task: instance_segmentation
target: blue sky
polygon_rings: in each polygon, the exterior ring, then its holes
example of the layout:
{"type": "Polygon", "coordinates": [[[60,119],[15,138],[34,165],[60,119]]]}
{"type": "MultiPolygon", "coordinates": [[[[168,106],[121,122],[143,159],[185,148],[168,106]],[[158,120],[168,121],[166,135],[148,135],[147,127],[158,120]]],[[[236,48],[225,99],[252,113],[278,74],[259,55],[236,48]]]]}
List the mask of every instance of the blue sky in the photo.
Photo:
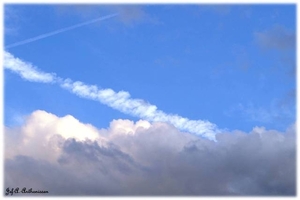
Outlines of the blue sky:
{"type": "Polygon", "coordinates": [[[61,5],[38,5],[5,4],[4,9],[4,122],[5,142],[4,183],[6,191],[17,186],[30,187],[34,190],[49,191],[48,196],[128,195],[245,196],[295,196],[296,192],[296,61],[296,5],[202,5],[198,4],[182,5],[61,5]]]}
{"type": "MultiPolygon", "coordinates": [[[[296,9],[294,5],[229,5],[223,6],[205,5],[137,5],[133,6],[119,5],[115,6],[45,5],[5,5],[5,46],[46,33],[92,19],[114,13],[120,14],[116,17],[75,29],[30,43],[8,49],[11,54],[38,67],[41,71],[56,73],[58,77],[69,78],[103,88],[110,88],[117,92],[123,90],[130,93],[132,98],[142,99],[156,106],[164,112],[175,114],[195,120],[208,120],[223,129],[249,131],[255,126],[263,126],[269,129],[284,130],[295,121],[295,51],[296,9]]],[[[98,102],[80,98],[62,89],[56,85],[27,82],[9,71],[5,70],[5,125],[9,126],[16,123],[15,116],[28,114],[37,109],[45,110],[61,116],[71,114],[81,121],[92,124],[97,127],[107,127],[112,119],[125,119],[138,120],[138,118],[122,113],[98,102]]]]}

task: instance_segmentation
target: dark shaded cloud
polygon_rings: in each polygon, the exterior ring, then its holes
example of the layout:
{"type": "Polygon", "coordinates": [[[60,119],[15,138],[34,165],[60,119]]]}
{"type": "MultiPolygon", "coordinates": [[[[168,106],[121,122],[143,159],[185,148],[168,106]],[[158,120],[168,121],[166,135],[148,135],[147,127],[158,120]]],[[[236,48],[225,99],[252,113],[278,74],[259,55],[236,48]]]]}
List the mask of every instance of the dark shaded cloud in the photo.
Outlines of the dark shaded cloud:
{"type": "Polygon", "coordinates": [[[289,30],[283,26],[279,25],[275,25],[269,29],[260,32],[256,32],[254,33],[256,42],[257,42],[259,46],[265,49],[272,49],[281,50],[294,49],[296,44],[296,36],[294,31],[289,30]]]}
{"type": "MultiPolygon", "coordinates": [[[[275,130],[267,130],[262,127],[255,127],[249,134],[241,131],[225,132],[216,135],[217,143],[185,132],[181,132],[172,126],[165,123],[156,123],[146,126],[146,122],[133,123],[128,120],[116,120],[111,123],[110,128],[98,130],[99,138],[80,140],[71,134],[65,134],[60,135],[59,131],[50,133],[49,129],[54,130],[57,125],[63,126],[66,122],[65,118],[57,118],[55,123],[49,121],[49,114],[40,112],[32,115],[23,127],[13,130],[6,129],[5,137],[9,139],[11,131],[17,131],[21,137],[17,144],[19,149],[10,149],[9,155],[6,148],[4,187],[25,187],[42,190],[48,190],[50,195],[103,195],[126,196],[131,195],[208,196],[294,196],[296,192],[296,170],[295,156],[296,152],[295,137],[295,125],[291,126],[284,132],[279,132],[275,130]],[[25,139],[30,136],[32,144],[40,142],[49,149],[36,145],[34,151],[28,153],[25,139]],[[44,151],[57,152],[55,159],[41,156],[49,154],[44,151]],[[55,135],[61,139],[49,140],[49,134],[55,135]],[[43,124],[42,128],[37,122],[38,121],[43,124]],[[41,139],[42,134],[47,139],[41,139]]],[[[88,130],[94,128],[89,125],[88,130]]]]}

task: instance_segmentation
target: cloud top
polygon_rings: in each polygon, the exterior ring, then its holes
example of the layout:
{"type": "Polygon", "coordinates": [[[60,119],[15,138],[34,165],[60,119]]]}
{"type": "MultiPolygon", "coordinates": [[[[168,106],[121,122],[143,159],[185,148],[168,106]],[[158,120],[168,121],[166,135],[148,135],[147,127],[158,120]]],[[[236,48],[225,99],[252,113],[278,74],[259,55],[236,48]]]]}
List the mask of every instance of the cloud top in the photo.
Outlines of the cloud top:
{"type": "Polygon", "coordinates": [[[107,129],[98,129],[90,125],[82,123],[71,116],[59,117],[44,111],[34,111],[27,119],[24,125],[20,127],[5,129],[5,187],[11,187],[17,185],[27,185],[40,190],[48,190],[50,195],[159,195],[218,196],[222,195],[263,196],[269,195],[286,196],[292,196],[296,194],[295,131],[294,125],[284,132],[280,132],[273,130],[267,130],[263,127],[256,127],[249,133],[238,131],[221,133],[217,135],[218,143],[182,132],[166,123],[158,122],[150,123],[146,121],[133,122],[129,120],[114,120],[107,129]],[[74,126],[79,128],[74,132],[74,126]]]}

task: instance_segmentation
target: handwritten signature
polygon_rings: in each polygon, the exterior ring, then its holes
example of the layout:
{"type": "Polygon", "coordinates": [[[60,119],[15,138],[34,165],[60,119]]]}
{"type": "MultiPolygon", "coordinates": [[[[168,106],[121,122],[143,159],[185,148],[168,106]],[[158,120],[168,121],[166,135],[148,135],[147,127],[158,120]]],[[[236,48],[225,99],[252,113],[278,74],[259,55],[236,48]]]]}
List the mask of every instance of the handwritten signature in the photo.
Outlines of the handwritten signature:
{"type": "Polygon", "coordinates": [[[21,191],[18,187],[16,188],[11,188],[10,190],[9,186],[7,189],[6,187],[6,191],[5,195],[9,195],[9,194],[11,195],[21,193],[49,193],[48,191],[38,190],[34,190],[31,188],[27,190],[27,189],[25,186],[21,191]]]}

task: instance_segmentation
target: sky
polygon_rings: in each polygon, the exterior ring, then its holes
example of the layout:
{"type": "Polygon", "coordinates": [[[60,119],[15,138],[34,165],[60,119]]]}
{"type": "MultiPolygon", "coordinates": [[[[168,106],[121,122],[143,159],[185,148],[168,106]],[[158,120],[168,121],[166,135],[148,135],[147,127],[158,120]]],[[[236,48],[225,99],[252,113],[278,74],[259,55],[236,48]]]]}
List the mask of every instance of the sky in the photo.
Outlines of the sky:
{"type": "Polygon", "coordinates": [[[4,115],[5,137],[5,186],[10,188],[30,183],[36,189],[49,190],[51,195],[245,195],[295,195],[295,151],[296,89],[296,6],[292,4],[240,5],[205,5],[201,4],[179,5],[72,5],[52,4],[46,5],[4,4],[4,115]],[[52,178],[46,173],[50,170],[54,174],[52,178]],[[60,180],[60,185],[55,184],[55,178],[60,180]],[[69,186],[66,180],[73,180],[69,186]]]}

